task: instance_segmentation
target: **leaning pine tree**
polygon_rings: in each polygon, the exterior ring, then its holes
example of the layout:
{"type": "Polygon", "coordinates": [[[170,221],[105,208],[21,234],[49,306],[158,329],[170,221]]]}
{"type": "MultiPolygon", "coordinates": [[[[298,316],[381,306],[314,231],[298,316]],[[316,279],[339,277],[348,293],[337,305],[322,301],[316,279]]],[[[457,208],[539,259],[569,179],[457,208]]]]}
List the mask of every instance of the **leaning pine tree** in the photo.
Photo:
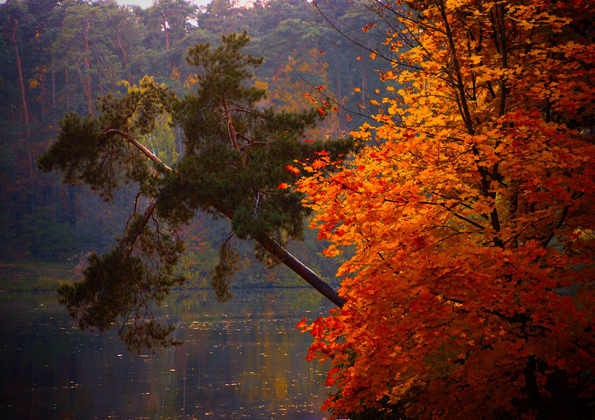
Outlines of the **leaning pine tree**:
{"type": "MultiPolygon", "coordinates": [[[[294,113],[276,112],[270,108],[262,109],[255,105],[267,94],[264,90],[249,86],[246,81],[253,77],[250,69],[260,65],[263,60],[240,52],[249,41],[247,34],[223,36],[221,47],[211,50],[209,44],[197,45],[189,50],[187,62],[198,67],[198,88],[194,94],[179,99],[167,88],[146,77],[119,100],[109,95],[102,99],[98,118],[68,114],[61,122],[61,129],[57,140],[38,163],[44,171],[61,170],[67,183],[88,185],[108,201],[121,183],[139,184],[134,213],[127,223],[124,236],[109,254],[91,256],[82,283],[61,286],[60,297],[81,327],[103,331],[115,325],[119,328],[119,335],[131,349],[177,344],[169,335],[174,328],[160,325],[151,315],[150,302],[160,303],[172,286],[183,284],[185,278],[173,276],[173,269],[184,247],[176,233],[178,228],[188,222],[198,210],[230,219],[234,236],[255,241],[257,256],[264,261],[278,261],[285,264],[338,306],[344,303],[334,290],[284,248],[284,238],[302,239],[303,221],[309,210],[301,206],[301,193],[278,186],[294,182],[297,176],[291,165],[297,159],[306,159],[321,151],[323,144],[303,142],[302,137],[306,129],[315,125],[324,115],[317,109],[294,113]],[[167,166],[136,139],[155,130],[156,117],[169,112],[184,131],[184,154],[172,169],[167,166]]],[[[214,269],[212,282],[220,299],[227,300],[230,276],[239,268],[237,252],[226,241],[219,250],[220,261],[214,269]]],[[[325,142],[324,147],[338,159],[354,147],[352,139],[325,142]]]]}

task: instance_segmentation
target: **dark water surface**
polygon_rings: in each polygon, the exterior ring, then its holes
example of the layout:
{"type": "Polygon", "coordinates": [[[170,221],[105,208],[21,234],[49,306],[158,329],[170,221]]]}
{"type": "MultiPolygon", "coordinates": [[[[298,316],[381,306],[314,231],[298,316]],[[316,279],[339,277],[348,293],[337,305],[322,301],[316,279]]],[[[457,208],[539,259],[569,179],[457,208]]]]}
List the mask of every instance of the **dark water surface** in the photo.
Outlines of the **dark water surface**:
{"type": "Polygon", "coordinates": [[[294,328],[303,316],[310,321],[327,314],[332,305],[311,289],[237,291],[232,300],[224,304],[217,302],[212,291],[173,292],[157,315],[177,326],[175,338],[184,340],[185,344],[161,354],[129,354],[122,343],[111,335],[79,332],[54,294],[0,294],[0,419],[216,419],[279,419],[302,420],[323,418],[326,414],[319,411],[328,390],[324,385],[328,365],[304,361],[312,338],[294,328]]]}

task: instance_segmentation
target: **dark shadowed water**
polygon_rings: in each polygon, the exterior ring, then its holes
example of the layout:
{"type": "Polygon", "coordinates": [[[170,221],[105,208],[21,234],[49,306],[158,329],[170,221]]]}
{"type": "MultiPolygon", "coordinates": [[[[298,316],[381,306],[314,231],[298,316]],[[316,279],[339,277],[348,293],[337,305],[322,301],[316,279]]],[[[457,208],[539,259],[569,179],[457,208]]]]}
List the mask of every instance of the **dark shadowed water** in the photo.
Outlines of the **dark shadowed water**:
{"type": "Polygon", "coordinates": [[[304,360],[312,337],[296,330],[295,325],[304,317],[311,321],[326,314],[333,306],[311,289],[237,291],[232,300],[224,304],[217,302],[212,291],[174,292],[157,314],[167,321],[178,326],[174,336],[186,343],[162,354],[128,354],[122,343],[110,334],[104,335],[78,331],[64,308],[57,303],[54,294],[29,295],[0,294],[0,419],[83,419],[283,419],[298,420],[321,419],[326,415],[319,410],[329,390],[324,385],[328,365],[304,360]]]}

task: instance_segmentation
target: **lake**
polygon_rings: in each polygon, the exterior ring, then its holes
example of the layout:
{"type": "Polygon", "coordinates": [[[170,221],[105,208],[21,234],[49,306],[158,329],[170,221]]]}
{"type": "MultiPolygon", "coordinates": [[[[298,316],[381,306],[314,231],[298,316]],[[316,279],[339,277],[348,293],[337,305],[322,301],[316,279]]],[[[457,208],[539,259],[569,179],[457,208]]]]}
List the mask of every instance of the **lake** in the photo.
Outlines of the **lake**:
{"type": "Polygon", "coordinates": [[[330,390],[323,385],[329,365],[305,360],[312,337],[294,328],[303,316],[310,321],[327,314],[333,305],[311,289],[259,289],[250,291],[235,291],[233,299],[226,303],[219,303],[211,290],[173,292],[157,312],[159,319],[176,325],[175,338],[184,340],[185,344],[158,354],[129,354],[123,344],[112,335],[78,331],[55,294],[0,294],[0,419],[222,419],[275,419],[306,420],[323,418],[326,414],[319,409],[330,390]]]}

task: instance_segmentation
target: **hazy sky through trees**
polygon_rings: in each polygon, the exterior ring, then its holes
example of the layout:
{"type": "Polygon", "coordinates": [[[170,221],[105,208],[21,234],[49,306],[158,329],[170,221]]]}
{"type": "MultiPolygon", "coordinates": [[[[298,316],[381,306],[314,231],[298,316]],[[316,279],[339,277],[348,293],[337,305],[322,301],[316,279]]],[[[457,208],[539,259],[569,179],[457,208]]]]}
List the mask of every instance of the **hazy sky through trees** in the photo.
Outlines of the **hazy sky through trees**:
{"type": "MultiPolygon", "coordinates": [[[[123,5],[138,5],[145,9],[151,6],[153,2],[153,0],[117,0],[117,3],[123,5]]],[[[212,0],[191,0],[191,3],[195,4],[199,6],[208,4],[212,0]]]]}
{"type": "MultiPolygon", "coordinates": [[[[154,0],[116,0],[118,4],[125,5],[138,5],[145,9],[151,6],[154,0]]],[[[190,2],[196,5],[201,6],[205,5],[211,2],[211,0],[190,0],[190,2]]],[[[6,0],[0,0],[0,4],[6,3],[6,0]]]]}

